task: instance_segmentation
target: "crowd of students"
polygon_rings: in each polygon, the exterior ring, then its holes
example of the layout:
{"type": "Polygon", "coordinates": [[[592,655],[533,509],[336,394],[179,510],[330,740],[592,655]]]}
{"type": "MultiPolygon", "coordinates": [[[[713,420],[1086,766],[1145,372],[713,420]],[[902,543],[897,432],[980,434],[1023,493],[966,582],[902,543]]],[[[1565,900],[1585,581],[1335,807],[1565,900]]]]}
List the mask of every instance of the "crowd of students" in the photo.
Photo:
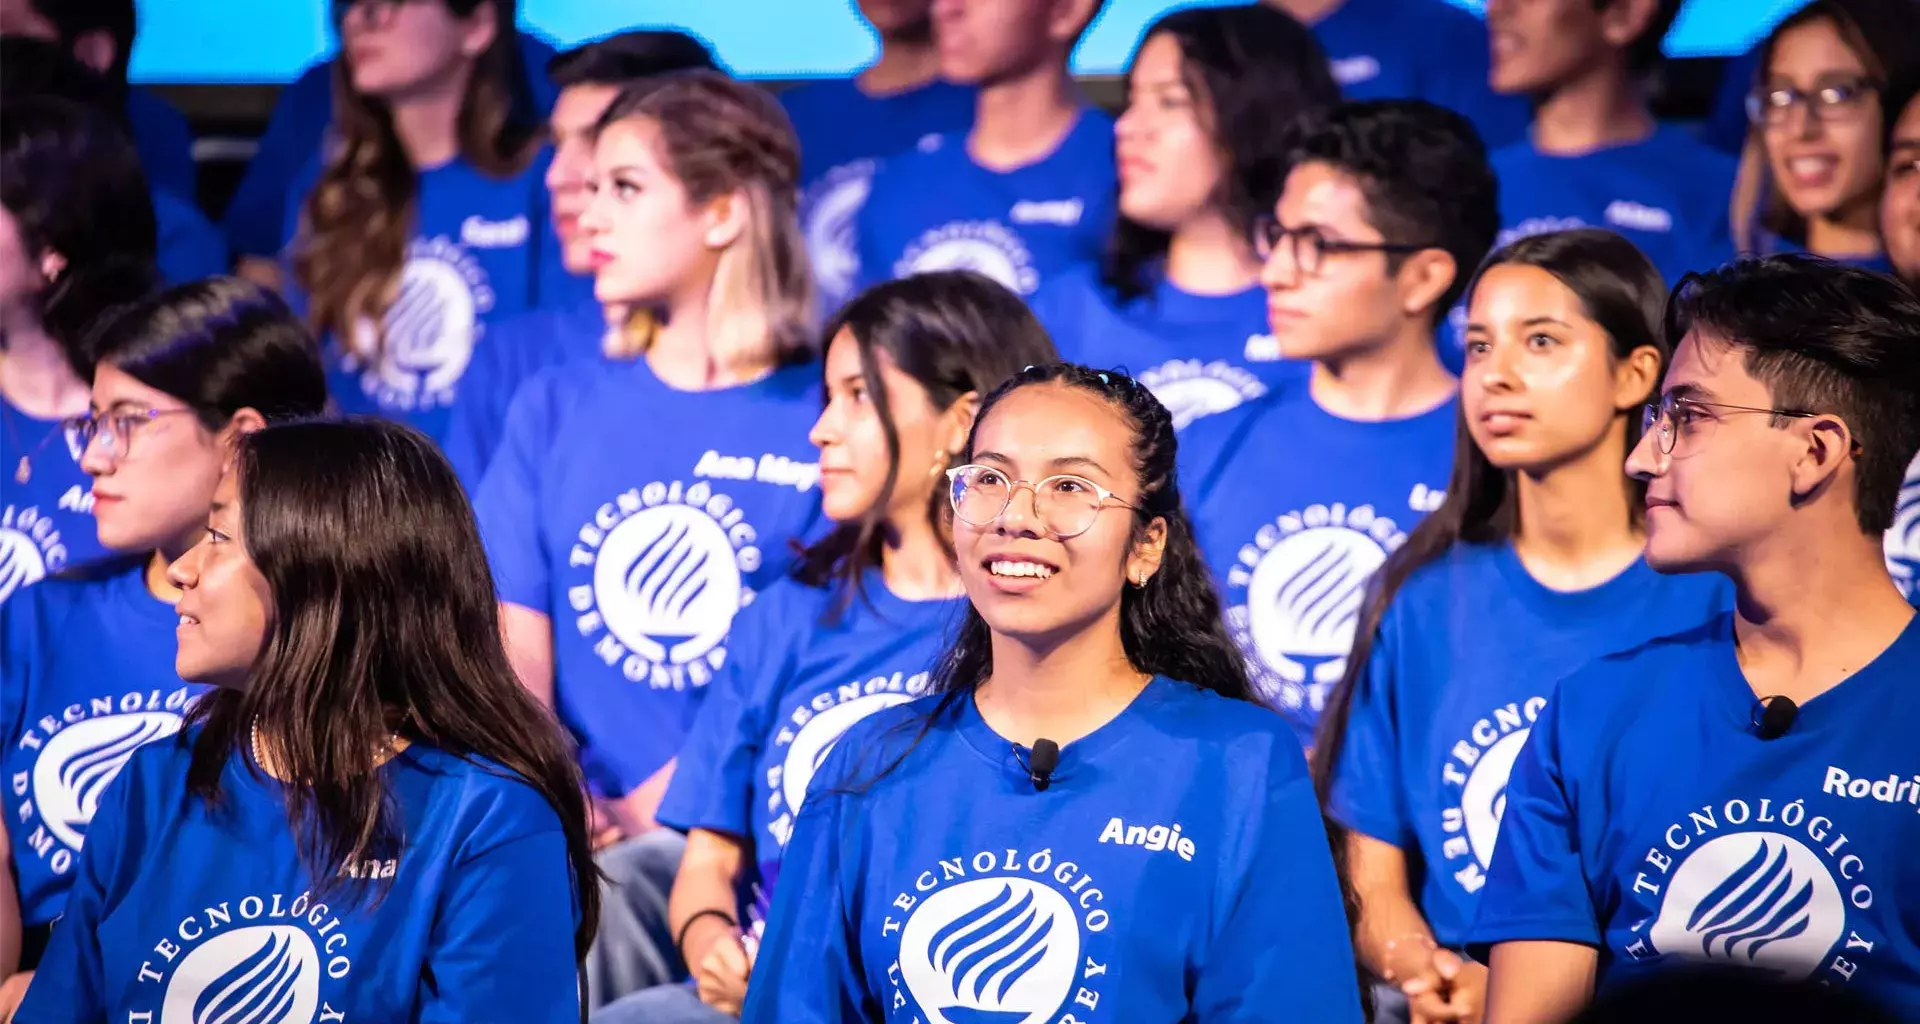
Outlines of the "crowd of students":
{"type": "Polygon", "coordinates": [[[196,210],[184,122],[126,79],[131,2],[0,1],[0,853],[0,1021],[1271,1021],[1535,1022],[1674,1019],[1697,999],[1843,1021],[1920,1015],[1920,899],[1909,893],[1920,771],[1904,745],[1920,626],[1920,2],[1811,0],[1734,65],[1705,126],[1660,123],[1648,95],[1679,0],[1489,0],[1484,22],[1439,0],[1289,0],[1169,11],[1141,35],[1118,113],[1094,106],[1067,71],[1099,0],[860,0],[882,49],[860,75],[769,93],[686,33],[635,30],[559,53],[517,28],[512,0],[335,0],[340,52],[288,86],[218,230],[196,210]]]}

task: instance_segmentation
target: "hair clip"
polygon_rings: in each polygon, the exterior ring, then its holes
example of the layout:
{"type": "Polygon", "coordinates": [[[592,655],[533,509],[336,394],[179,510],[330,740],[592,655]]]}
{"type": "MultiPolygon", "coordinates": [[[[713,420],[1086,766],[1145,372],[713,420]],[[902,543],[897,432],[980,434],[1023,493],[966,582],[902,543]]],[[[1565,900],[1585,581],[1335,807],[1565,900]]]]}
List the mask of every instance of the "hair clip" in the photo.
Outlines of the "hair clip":
{"type": "Polygon", "coordinates": [[[1103,384],[1107,384],[1109,385],[1112,383],[1107,372],[1098,372],[1097,375],[1103,384]]]}

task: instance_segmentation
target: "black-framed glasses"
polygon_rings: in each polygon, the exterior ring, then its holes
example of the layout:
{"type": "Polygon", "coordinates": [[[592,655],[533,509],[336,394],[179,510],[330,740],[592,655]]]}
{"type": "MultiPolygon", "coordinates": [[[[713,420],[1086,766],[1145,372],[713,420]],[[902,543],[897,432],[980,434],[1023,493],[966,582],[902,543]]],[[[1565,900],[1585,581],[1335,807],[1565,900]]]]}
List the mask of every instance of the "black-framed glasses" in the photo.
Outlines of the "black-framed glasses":
{"type": "Polygon", "coordinates": [[[1779,126],[1787,122],[1794,107],[1805,107],[1811,118],[1823,122],[1834,122],[1858,117],[1865,107],[1865,100],[1879,91],[1879,85],[1865,76],[1834,82],[1805,91],[1789,86],[1760,86],[1747,96],[1745,106],[1749,122],[1756,126],[1779,126]]]}
{"type": "Polygon", "coordinates": [[[1294,264],[1302,275],[1318,274],[1326,256],[1373,252],[1396,254],[1409,254],[1437,246],[1418,244],[1357,242],[1327,238],[1317,227],[1288,228],[1271,215],[1263,215],[1255,221],[1250,241],[1257,256],[1263,263],[1284,245],[1288,245],[1294,264]]]}
{"type": "Polygon", "coordinates": [[[66,419],[64,426],[70,432],[77,450],[84,453],[97,437],[105,454],[116,460],[128,458],[134,436],[141,426],[161,417],[186,413],[197,414],[198,410],[191,408],[157,409],[151,408],[143,409],[117,406],[99,414],[90,413],[66,419]]]}
{"type": "Polygon", "coordinates": [[[343,24],[350,13],[356,8],[363,9],[366,21],[376,27],[389,24],[402,6],[415,0],[332,0],[331,11],[334,25],[337,27],[343,24]]]}
{"type": "Polygon", "coordinates": [[[1709,418],[1703,410],[1711,409],[1734,413],[1764,414],[1786,418],[1809,418],[1819,415],[1812,411],[1748,406],[1706,402],[1669,393],[1643,407],[1642,432],[1653,436],[1659,451],[1664,455],[1672,455],[1681,437],[1698,432],[1698,425],[1709,418]]]}
{"type": "Polygon", "coordinates": [[[1033,492],[1034,513],[1050,534],[1061,541],[1083,534],[1094,525],[1100,512],[1107,507],[1124,507],[1138,511],[1140,507],[1116,497],[1115,493],[1083,477],[1070,474],[1053,475],[1036,482],[1012,479],[999,469],[972,463],[948,470],[951,505],[956,518],[977,528],[986,528],[999,520],[1009,505],[1016,490],[1025,487],[1033,492]]]}

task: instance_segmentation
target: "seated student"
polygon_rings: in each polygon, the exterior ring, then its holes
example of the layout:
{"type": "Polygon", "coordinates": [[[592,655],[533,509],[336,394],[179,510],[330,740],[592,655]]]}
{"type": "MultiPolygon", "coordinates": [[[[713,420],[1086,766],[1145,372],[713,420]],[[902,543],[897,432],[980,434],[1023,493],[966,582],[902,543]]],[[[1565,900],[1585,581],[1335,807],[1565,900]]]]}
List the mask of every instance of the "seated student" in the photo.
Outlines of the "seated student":
{"type": "Polygon", "coordinates": [[[197,200],[197,169],[192,155],[193,133],[184,116],[164,99],[149,90],[129,87],[128,70],[138,28],[135,0],[0,0],[0,35],[19,35],[53,42],[79,62],[112,84],[121,97],[114,111],[128,124],[148,182],[190,205],[197,200]]]}
{"type": "Polygon", "coordinates": [[[474,520],[459,484],[428,438],[398,424],[364,421],[276,426],[237,439],[195,544],[167,572],[183,593],[176,664],[180,677],[215,686],[193,705],[178,733],[125,756],[125,774],[102,800],[51,943],[17,1019],[52,1022],[161,1020],[582,1021],[578,968],[597,916],[582,782],[561,729],[518,685],[497,638],[492,589],[474,520]]]}
{"type": "Polygon", "coordinates": [[[926,139],[914,150],[895,155],[876,171],[858,222],[859,279],[866,285],[927,270],[972,269],[1027,297],[1064,270],[1096,261],[1112,220],[1115,179],[1112,120],[1086,99],[1069,73],[1069,54],[1104,0],[946,0],[934,9],[934,35],[942,77],[978,91],[972,129],[926,139]]]}
{"type": "MultiPolygon", "coordinates": [[[[1920,292],[1920,73],[1916,75],[1906,88],[1888,96],[1886,137],[1887,167],[1885,185],[1882,195],[1879,224],[1887,255],[1895,273],[1920,292]]],[[[1893,526],[1887,530],[1885,545],[1889,568],[1897,584],[1913,603],[1920,604],[1920,458],[1915,459],[1903,484],[1893,526]]]]}
{"type": "Polygon", "coordinates": [[[93,365],[87,330],[103,311],[140,298],[156,287],[154,215],[136,153],[104,114],[56,99],[29,97],[0,103],[0,474],[0,600],[48,576],[103,556],[92,512],[91,484],[81,466],[81,448],[63,422],[87,412],[93,365]]]}
{"type": "Polygon", "coordinates": [[[334,397],[345,412],[383,414],[409,422],[436,439],[444,434],[461,381],[490,324],[537,305],[545,275],[540,258],[552,249],[534,232],[546,218],[539,126],[530,96],[514,67],[511,0],[431,0],[400,4],[356,3],[339,9],[343,56],[335,67],[344,106],[336,120],[341,143],[303,176],[288,218],[294,301],[325,346],[334,397]]]}
{"type": "Polygon", "coordinates": [[[1767,186],[1761,198],[1750,248],[1759,254],[1806,251],[1881,272],[1891,271],[1876,228],[1885,159],[1882,143],[1890,89],[1920,71],[1920,5],[1908,0],[1815,0],[1781,22],[1761,47],[1759,76],[1747,103],[1754,136],[1766,164],[1767,186]]]}
{"type": "Polygon", "coordinates": [[[1022,367],[1057,359],[1044,331],[1016,296],[976,273],[943,270],[883,284],[859,296],[830,323],[824,368],[826,405],[811,434],[821,453],[823,510],[836,527],[804,553],[790,577],[770,587],[736,625],[730,657],[702,706],[658,815],[688,834],[688,846],[672,894],[669,917],[694,984],[662,987],[630,997],[595,1019],[597,1024],[642,1024],[659,1020],[724,1022],[739,1013],[783,850],[817,765],[852,725],[872,713],[918,697],[965,608],[943,502],[952,455],[961,450],[980,399],[1022,367]]]}
{"type": "Polygon", "coordinates": [[[1622,234],[1644,251],[1667,280],[1718,265],[1734,255],[1728,213],[1736,166],[1726,155],[1695,140],[1685,129],[1657,123],[1642,91],[1642,79],[1659,65],[1661,42],[1681,5],[1677,0],[1493,0],[1487,6],[1488,28],[1494,40],[1493,85],[1505,93],[1530,96],[1536,105],[1531,137],[1492,154],[1501,189],[1501,244],[1529,234],[1585,226],[1604,227],[1622,234]]]}
{"type": "Polygon", "coordinates": [[[1488,87],[1489,43],[1482,21],[1450,0],[1264,0],[1312,28],[1330,62],[1332,73],[1348,100],[1420,98],[1466,115],[1489,148],[1519,141],[1525,134],[1530,110],[1523,98],[1501,95],[1488,87]]]}
{"type": "MultiPolygon", "coordinates": [[[[7,779],[5,844],[10,852],[13,885],[0,887],[0,973],[22,972],[0,987],[0,1011],[10,1011],[31,979],[52,923],[63,914],[69,888],[84,874],[77,858],[103,794],[137,746],[174,733],[195,687],[181,681],[174,664],[180,592],[165,570],[206,533],[206,513],[235,437],[273,420],[317,415],[325,409],[324,377],[312,340],[290,310],[273,294],[235,278],[188,283],[135,304],[104,323],[98,333],[90,412],[71,427],[93,486],[100,544],[125,557],[27,588],[0,606],[0,745],[7,779]]],[[[51,1019],[21,1014],[20,1021],[51,1019]]]]}
{"type": "Polygon", "coordinates": [[[1314,750],[1316,772],[1332,818],[1349,831],[1346,854],[1358,898],[1357,944],[1372,973],[1395,986],[1421,1020],[1479,1020],[1487,970],[1461,956],[1496,837],[1509,770],[1555,680],[1596,657],[1710,618],[1727,608],[1729,589],[1721,579],[1659,576],[1644,563],[1644,487],[1620,470],[1640,434],[1640,409],[1657,385],[1666,353],[1661,317],[1667,289],[1647,258],[1623,237],[1594,228],[1521,238],[1491,255],[1469,287],[1460,435],[1446,499],[1388,559],[1367,602],[1343,680],[1327,703],[1314,750]]]}
{"type": "Polygon", "coordinates": [[[1733,580],[1736,601],[1730,615],[1594,662],[1560,682],[1512,769],[1498,844],[1471,940],[1490,945],[1489,1024],[1562,1021],[1592,999],[1646,976],[1698,961],[1851,990],[1910,1020],[1920,1013],[1919,916],[1909,887],[1920,823],[1909,805],[1920,769],[1911,738],[1919,719],[1911,688],[1920,659],[1920,626],[1884,567],[1881,535],[1892,521],[1901,475],[1920,446],[1920,298],[1886,276],[1798,255],[1738,262],[1681,285],[1669,306],[1669,336],[1680,342],[1628,471],[1647,481],[1647,563],[1663,573],[1715,572],[1733,580]]]}
{"type": "Polygon", "coordinates": [[[859,0],[858,9],[878,37],[879,59],[853,77],[818,80],[789,88],[778,94],[801,142],[802,163],[801,217],[823,312],[830,313],[852,297],[858,274],[857,225],[878,159],[910,148],[926,136],[964,131],[974,118],[973,90],[939,80],[939,58],[932,41],[931,0],[859,0]]]}
{"type": "Polygon", "coordinates": [[[1127,368],[1170,409],[1176,429],[1265,393],[1270,382],[1299,372],[1299,364],[1282,360],[1267,329],[1266,300],[1252,243],[1252,224],[1262,212],[1253,196],[1272,194],[1283,171],[1284,135],[1273,130],[1299,113],[1335,105],[1340,97],[1312,35],[1290,17],[1263,5],[1178,10],[1164,16],[1145,31],[1128,74],[1129,101],[1115,128],[1120,182],[1118,219],[1102,266],[1080,268],[1059,277],[1036,297],[1033,308],[1069,358],[1088,365],[1127,368]]]}
{"type": "Polygon", "coordinates": [[[553,151],[545,173],[549,224],[558,253],[542,260],[541,272],[548,274],[540,306],[495,324],[476,348],[453,405],[442,447],[470,493],[476,492],[499,439],[513,394],[522,383],[547,366],[599,353],[610,326],[624,317],[624,309],[602,306],[592,293],[594,262],[592,241],[579,225],[590,198],[594,127],[616,95],[627,84],[670,71],[714,67],[712,56],[701,41],[678,31],[634,31],[591,42],[555,57],[546,71],[549,81],[560,90],[547,123],[553,151]]]}
{"type": "Polygon", "coordinates": [[[788,845],[742,1018],[752,1024],[878,1020],[885,1005],[894,1019],[1003,1020],[1125,1019],[1206,1023],[1268,1019],[1282,1006],[1295,1019],[1341,1024],[1360,1020],[1359,994],[1338,883],[1299,748],[1283,720],[1261,705],[1221,621],[1217,597],[1181,506],[1171,417],[1145,387],[1116,372],[1061,364],[1029,368],[986,396],[950,479],[955,552],[971,606],[922,699],[877,712],[852,728],[818,767],[788,845]]]}
{"type": "MultiPolygon", "coordinates": [[[[300,176],[321,156],[328,129],[335,126],[334,81],[339,58],[337,53],[315,63],[280,90],[256,150],[223,213],[220,226],[238,260],[239,273],[275,287],[283,287],[284,277],[279,261],[288,238],[286,216],[289,204],[299,200],[300,176]]],[[[545,117],[558,92],[541,72],[557,54],[552,45],[524,29],[514,32],[514,50],[518,60],[513,75],[525,83],[538,117],[545,117]]],[[[332,5],[337,20],[354,3],[379,4],[383,0],[343,0],[332,5]]]]}
{"type": "Polygon", "coordinates": [[[1309,373],[1259,399],[1195,424],[1187,433],[1182,474],[1199,541],[1224,595],[1228,624],[1262,693],[1289,717],[1307,745],[1325,698],[1342,675],[1369,576],[1445,494],[1455,438],[1458,383],[1436,352],[1435,329],[1490,246],[1497,227],[1496,185],[1478,137],[1463,117],[1421,101],[1346,103],[1302,125],[1290,141],[1284,188],[1257,230],[1272,331],[1282,356],[1310,361],[1309,373]]]}
{"type": "MultiPolygon", "coordinates": [[[[32,38],[0,38],[0,94],[11,100],[45,95],[88,106],[113,119],[117,129],[124,135],[127,126],[120,112],[120,94],[110,82],[86,68],[53,44],[32,38]]],[[[182,283],[225,273],[229,263],[224,241],[189,198],[177,197],[171,190],[152,186],[143,176],[143,184],[148,187],[158,231],[157,264],[169,283],[182,283]]],[[[133,148],[131,136],[123,145],[133,148]]]]}

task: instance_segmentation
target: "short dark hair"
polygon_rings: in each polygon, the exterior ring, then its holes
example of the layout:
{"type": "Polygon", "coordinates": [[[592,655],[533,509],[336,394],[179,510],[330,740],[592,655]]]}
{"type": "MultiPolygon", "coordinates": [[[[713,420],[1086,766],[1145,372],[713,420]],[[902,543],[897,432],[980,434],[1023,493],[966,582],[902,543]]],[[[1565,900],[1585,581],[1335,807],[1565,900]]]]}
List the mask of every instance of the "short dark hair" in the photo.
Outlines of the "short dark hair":
{"type": "MultiPolygon", "coordinates": [[[[1653,15],[1643,32],[1631,42],[1627,49],[1627,60],[1629,69],[1636,72],[1647,72],[1658,66],[1663,58],[1663,42],[1678,14],[1683,0],[1659,0],[1653,15]]],[[[1603,9],[1620,0],[1594,0],[1596,9],[1603,9]]]]}
{"type": "Polygon", "coordinates": [[[54,26],[63,47],[69,51],[80,36],[97,31],[107,31],[115,45],[115,60],[107,72],[109,77],[120,83],[126,82],[131,53],[137,34],[137,18],[134,0],[28,0],[34,11],[54,26]]]}
{"type": "Polygon", "coordinates": [[[549,60],[544,71],[556,87],[563,89],[579,85],[622,86],[632,81],[670,72],[698,68],[720,70],[709,47],[695,36],[676,30],[635,30],[588,42],[558,54],[549,60]]]}
{"type": "MultiPolygon", "coordinates": [[[[1447,251],[1456,263],[1456,277],[1433,311],[1436,322],[1456,303],[1498,234],[1500,223],[1497,180],[1489,163],[1486,147],[1469,120],[1453,111],[1418,99],[1349,102],[1299,119],[1293,126],[1287,161],[1292,167],[1307,162],[1325,163],[1357,179],[1368,204],[1367,219],[1391,243],[1429,246],[1447,251]]],[[[1265,204],[1269,209],[1277,199],[1277,192],[1265,204]]]]}
{"type": "Polygon", "coordinates": [[[126,94],[124,83],[111,80],[82,64],[58,43],[43,39],[20,36],[0,36],[0,94],[10,101],[28,97],[49,96],[97,109],[126,128],[124,106],[126,94]]]}
{"type": "Polygon", "coordinates": [[[1920,297],[1893,278],[1804,253],[1736,261],[1711,272],[1688,274],[1674,290],[1666,312],[1666,333],[1673,345],[1693,329],[1743,350],[1746,372],[1767,385],[1776,408],[1836,414],[1847,423],[1858,446],[1855,498],[1857,519],[1863,531],[1877,536],[1891,527],[1905,473],[1920,446],[1920,297]]]}

